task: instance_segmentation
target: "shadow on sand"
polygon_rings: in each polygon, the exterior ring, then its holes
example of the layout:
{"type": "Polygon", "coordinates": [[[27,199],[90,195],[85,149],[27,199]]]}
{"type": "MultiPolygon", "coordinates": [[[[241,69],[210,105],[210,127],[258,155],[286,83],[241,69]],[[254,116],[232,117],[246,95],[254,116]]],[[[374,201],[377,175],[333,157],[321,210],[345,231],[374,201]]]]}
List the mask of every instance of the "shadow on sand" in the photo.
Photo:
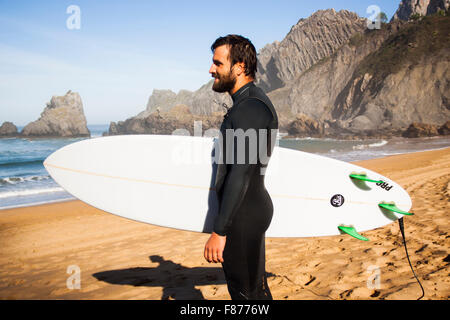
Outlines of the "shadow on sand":
{"type": "Polygon", "coordinates": [[[163,287],[163,293],[161,299],[204,299],[201,291],[195,288],[195,286],[208,285],[219,285],[226,284],[223,272],[221,267],[201,267],[189,268],[173,262],[158,255],[153,255],[149,257],[152,262],[160,263],[156,268],[142,267],[105,271],[93,274],[94,277],[98,280],[113,284],[131,285],[136,286],[163,287]]]}
{"type": "MultiPolygon", "coordinates": [[[[153,255],[149,257],[150,261],[160,263],[156,268],[142,267],[105,271],[92,274],[98,280],[113,284],[154,287],[163,287],[162,300],[172,299],[183,300],[204,300],[202,293],[196,286],[209,285],[220,285],[227,284],[221,267],[199,267],[189,268],[165,259],[158,255],[153,255]]],[[[267,277],[276,275],[268,273],[267,277]]]]}

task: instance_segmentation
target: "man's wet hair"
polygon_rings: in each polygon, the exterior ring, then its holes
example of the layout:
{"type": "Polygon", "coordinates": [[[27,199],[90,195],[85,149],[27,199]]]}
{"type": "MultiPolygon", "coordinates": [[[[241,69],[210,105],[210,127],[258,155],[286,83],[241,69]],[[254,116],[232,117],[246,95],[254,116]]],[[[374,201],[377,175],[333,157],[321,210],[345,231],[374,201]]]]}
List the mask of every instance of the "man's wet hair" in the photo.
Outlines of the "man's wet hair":
{"type": "Polygon", "coordinates": [[[245,67],[245,74],[250,77],[255,78],[257,70],[257,61],[256,50],[254,46],[249,39],[239,35],[233,34],[229,34],[229,35],[222,37],[217,38],[211,47],[211,51],[214,53],[215,49],[220,46],[225,45],[229,45],[230,49],[229,58],[231,62],[231,67],[235,64],[240,62],[244,63],[245,67]]]}

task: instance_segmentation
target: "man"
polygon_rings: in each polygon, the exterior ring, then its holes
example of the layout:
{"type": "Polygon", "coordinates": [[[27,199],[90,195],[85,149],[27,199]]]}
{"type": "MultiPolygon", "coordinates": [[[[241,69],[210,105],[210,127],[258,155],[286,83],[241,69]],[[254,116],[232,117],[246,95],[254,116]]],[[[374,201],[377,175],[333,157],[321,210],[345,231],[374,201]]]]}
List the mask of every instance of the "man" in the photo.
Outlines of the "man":
{"type": "Polygon", "coordinates": [[[204,256],[208,262],[222,262],[229,292],[232,299],[273,299],[267,284],[265,268],[265,232],[269,226],[273,215],[273,207],[271,199],[264,185],[264,172],[275,143],[278,126],[278,117],[271,102],[261,89],[255,86],[254,82],[257,65],[256,51],[252,43],[246,38],[236,35],[230,35],[216,39],[211,48],[213,55],[213,63],[209,71],[214,79],[213,90],[217,92],[228,92],[232,97],[233,105],[224,117],[220,130],[222,161],[218,163],[215,184],[216,191],[219,201],[219,214],[215,221],[214,231],[205,245],[204,256]],[[256,138],[257,152],[252,147],[256,138]]]}

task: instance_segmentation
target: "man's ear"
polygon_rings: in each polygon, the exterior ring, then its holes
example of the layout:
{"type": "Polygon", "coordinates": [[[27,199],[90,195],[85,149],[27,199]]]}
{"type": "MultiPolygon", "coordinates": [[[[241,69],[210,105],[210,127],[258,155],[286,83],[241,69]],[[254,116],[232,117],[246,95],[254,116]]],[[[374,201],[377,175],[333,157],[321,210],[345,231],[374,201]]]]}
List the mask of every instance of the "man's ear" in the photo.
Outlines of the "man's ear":
{"type": "Polygon", "coordinates": [[[243,73],[245,73],[245,64],[242,62],[238,62],[240,63],[236,63],[236,69],[237,75],[239,75],[243,73]]]}

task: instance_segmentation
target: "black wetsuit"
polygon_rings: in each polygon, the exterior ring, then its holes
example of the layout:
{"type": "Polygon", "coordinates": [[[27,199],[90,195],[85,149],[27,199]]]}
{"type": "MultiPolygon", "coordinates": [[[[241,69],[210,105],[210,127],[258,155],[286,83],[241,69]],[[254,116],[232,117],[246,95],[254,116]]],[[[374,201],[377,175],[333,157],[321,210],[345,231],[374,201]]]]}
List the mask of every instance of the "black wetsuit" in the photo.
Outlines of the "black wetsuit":
{"type": "Polygon", "coordinates": [[[265,268],[265,232],[269,226],[273,215],[273,207],[271,199],[264,185],[264,170],[275,145],[276,134],[278,127],[278,118],[275,110],[269,99],[260,88],[256,87],[253,82],[249,82],[232,95],[233,105],[228,111],[221,126],[221,141],[222,163],[218,163],[215,185],[219,201],[219,214],[215,221],[214,230],[217,234],[227,236],[223,257],[223,268],[227,282],[229,292],[232,299],[272,299],[267,283],[265,268]],[[258,151],[257,156],[250,149],[250,139],[246,139],[245,148],[245,163],[239,162],[238,143],[236,136],[232,138],[226,134],[226,129],[242,129],[243,133],[250,129],[256,129],[258,151]],[[260,137],[258,129],[266,129],[260,137]],[[233,148],[234,154],[230,153],[233,148]]]}

